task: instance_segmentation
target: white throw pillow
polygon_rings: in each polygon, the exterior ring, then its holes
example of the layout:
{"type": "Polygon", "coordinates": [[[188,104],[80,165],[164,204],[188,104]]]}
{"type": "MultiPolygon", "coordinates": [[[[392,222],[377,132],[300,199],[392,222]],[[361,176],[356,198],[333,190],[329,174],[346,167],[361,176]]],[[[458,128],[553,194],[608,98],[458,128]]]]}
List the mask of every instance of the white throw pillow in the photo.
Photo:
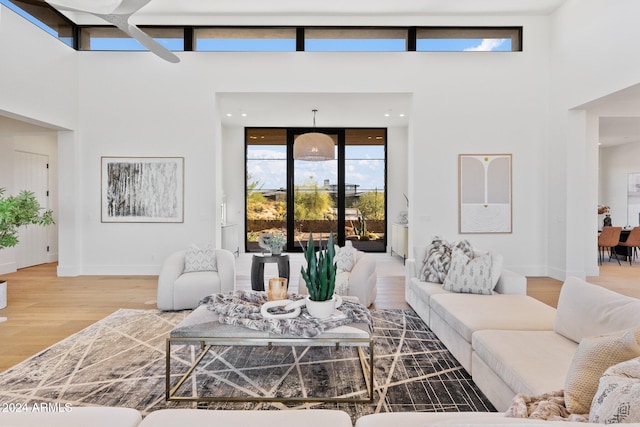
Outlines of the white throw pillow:
{"type": "Polygon", "coordinates": [[[197,245],[193,244],[187,248],[185,255],[185,266],[184,271],[185,273],[203,271],[217,271],[217,264],[215,254],[215,250],[212,245],[208,245],[204,248],[199,248],[197,245]]]}
{"type": "Polygon", "coordinates": [[[356,258],[357,250],[353,247],[352,242],[347,240],[344,247],[339,247],[336,249],[335,260],[337,271],[337,273],[344,272],[350,272],[353,268],[356,262],[356,258]]]}
{"type": "Polygon", "coordinates": [[[601,423],[605,424],[622,423],[640,423],[640,357],[614,365],[607,369],[599,381],[599,387],[592,402],[589,418],[589,423],[601,423]]]}
{"type": "Polygon", "coordinates": [[[464,293],[469,293],[489,295],[493,294],[492,265],[492,257],[490,253],[483,254],[472,259],[461,250],[457,248],[453,250],[450,266],[446,277],[443,284],[443,289],[453,292],[464,293]]]}
{"type": "Polygon", "coordinates": [[[350,276],[349,272],[338,272],[336,275],[334,293],[343,296],[349,295],[349,280],[350,276]]]}

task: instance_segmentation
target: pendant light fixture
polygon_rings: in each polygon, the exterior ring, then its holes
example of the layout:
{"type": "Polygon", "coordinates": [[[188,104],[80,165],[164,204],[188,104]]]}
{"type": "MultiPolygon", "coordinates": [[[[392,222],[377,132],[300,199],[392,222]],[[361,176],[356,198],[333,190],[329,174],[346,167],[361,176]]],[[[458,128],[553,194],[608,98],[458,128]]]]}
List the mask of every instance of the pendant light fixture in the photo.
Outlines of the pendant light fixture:
{"type": "MultiPolygon", "coordinates": [[[[323,161],[335,159],[335,145],[333,139],[327,134],[316,132],[310,132],[299,135],[294,141],[293,156],[295,160],[316,161],[323,161]]],[[[313,124],[315,129],[316,124],[315,117],[318,110],[314,108],[313,113],[313,124]]]]}

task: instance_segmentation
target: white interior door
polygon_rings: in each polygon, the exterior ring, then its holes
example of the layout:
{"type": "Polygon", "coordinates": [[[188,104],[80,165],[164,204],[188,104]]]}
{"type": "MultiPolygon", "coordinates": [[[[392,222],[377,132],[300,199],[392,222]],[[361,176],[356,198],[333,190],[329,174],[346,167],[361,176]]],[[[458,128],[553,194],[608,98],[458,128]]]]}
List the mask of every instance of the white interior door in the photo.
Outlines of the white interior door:
{"type": "MultiPolygon", "coordinates": [[[[41,206],[48,210],[48,156],[39,154],[16,151],[15,156],[16,163],[15,174],[15,187],[17,191],[27,190],[33,192],[41,206]]],[[[19,244],[15,247],[16,259],[16,268],[22,268],[48,262],[49,238],[49,227],[30,225],[21,228],[19,234],[19,244]]]]}

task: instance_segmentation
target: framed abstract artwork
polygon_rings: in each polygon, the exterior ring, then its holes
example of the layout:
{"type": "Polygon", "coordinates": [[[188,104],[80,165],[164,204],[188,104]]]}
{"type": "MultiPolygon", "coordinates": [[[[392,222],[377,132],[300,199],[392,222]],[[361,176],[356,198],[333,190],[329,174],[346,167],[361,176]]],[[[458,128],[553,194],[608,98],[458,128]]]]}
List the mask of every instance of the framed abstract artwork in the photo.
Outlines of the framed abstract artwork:
{"type": "Polygon", "coordinates": [[[184,187],[184,157],[101,157],[101,222],[182,223],[184,219],[183,207],[184,187]]]}
{"type": "Polygon", "coordinates": [[[459,233],[512,233],[512,154],[459,154],[459,233]]]}

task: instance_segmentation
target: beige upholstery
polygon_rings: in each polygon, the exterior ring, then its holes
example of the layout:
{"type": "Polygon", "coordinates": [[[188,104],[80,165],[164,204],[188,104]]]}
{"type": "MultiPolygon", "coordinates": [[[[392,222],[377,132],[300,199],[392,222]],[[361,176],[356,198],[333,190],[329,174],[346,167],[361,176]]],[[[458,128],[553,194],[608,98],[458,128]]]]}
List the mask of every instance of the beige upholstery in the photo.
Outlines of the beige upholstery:
{"type": "Polygon", "coordinates": [[[498,410],[506,410],[515,394],[537,395],[565,388],[565,381],[580,341],[590,336],[606,334],[640,325],[640,300],[625,296],[574,277],[570,277],[563,283],[557,308],[553,330],[548,331],[506,330],[478,330],[472,334],[472,376],[475,383],[498,410]]]}
{"type": "MultiPolygon", "coordinates": [[[[498,412],[394,412],[366,415],[357,419],[354,427],[387,427],[391,426],[414,427],[445,426],[467,427],[478,426],[490,426],[494,427],[504,425],[530,427],[586,427],[593,425],[579,422],[559,421],[548,421],[536,419],[507,418],[504,413],[498,412]]],[[[640,423],[621,424],[627,427],[639,427],[640,423]]]]}
{"type": "Polygon", "coordinates": [[[230,251],[216,248],[215,253],[218,271],[204,271],[184,273],[185,251],[175,252],[166,259],[162,267],[158,280],[157,303],[159,309],[165,311],[189,309],[196,308],[202,298],[213,293],[223,293],[235,290],[236,277],[235,268],[235,257],[230,251]]]}
{"type": "Polygon", "coordinates": [[[29,409],[25,408],[19,412],[3,412],[0,407],[0,426],[23,427],[45,426],[50,427],[110,427],[114,426],[125,427],[133,427],[138,426],[142,419],[140,412],[134,409],[119,407],[82,407],[74,405],[67,407],[62,403],[58,408],[46,406],[54,403],[43,403],[44,407],[39,406],[37,411],[35,405],[40,405],[39,403],[29,402],[29,409]]]}
{"type": "MultiPolygon", "coordinates": [[[[375,259],[371,255],[361,251],[357,251],[354,265],[349,274],[349,291],[348,295],[357,297],[360,303],[367,307],[374,303],[377,293],[377,276],[375,259]]],[[[300,277],[298,293],[304,295],[308,294],[304,280],[300,277]]]]}
{"type": "Polygon", "coordinates": [[[182,426],[199,427],[203,426],[228,427],[243,427],[247,426],[256,427],[268,426],[287,427],[313,427],[317,426],[352,427],[351,419],[347,413],[339,410],[303,410],[217,410],[195,409],[167,409],[152,412],[141,422],[140,427],[171,427],[182,426]]]}

